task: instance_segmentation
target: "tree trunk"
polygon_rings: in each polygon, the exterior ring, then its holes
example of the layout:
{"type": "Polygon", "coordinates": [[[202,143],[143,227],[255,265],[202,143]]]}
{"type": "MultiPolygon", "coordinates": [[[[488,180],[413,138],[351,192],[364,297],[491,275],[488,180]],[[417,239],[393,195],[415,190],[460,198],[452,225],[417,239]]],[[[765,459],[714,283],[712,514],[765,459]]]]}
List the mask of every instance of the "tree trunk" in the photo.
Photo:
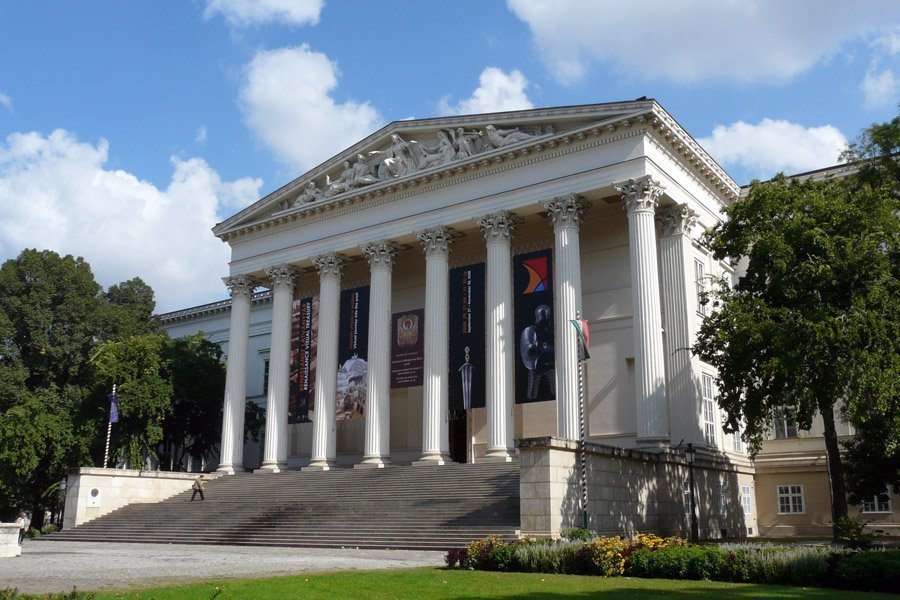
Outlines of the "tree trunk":
{"type": "Polygon", "coordinates": [[[833,406],[820,407],[824,425],[824,437],[826,449],[831,489],[832,503],[832,523],[836,523],[840,518],[848,516],[848,509],[845,482],[836,430],[833,406]]]}

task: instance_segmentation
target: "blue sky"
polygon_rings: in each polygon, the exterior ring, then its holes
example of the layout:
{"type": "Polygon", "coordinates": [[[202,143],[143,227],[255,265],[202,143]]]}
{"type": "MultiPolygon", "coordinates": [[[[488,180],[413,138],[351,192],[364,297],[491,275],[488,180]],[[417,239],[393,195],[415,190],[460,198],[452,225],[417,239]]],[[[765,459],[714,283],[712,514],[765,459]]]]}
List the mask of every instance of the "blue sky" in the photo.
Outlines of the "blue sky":
{"type": "Polygon", "coordinates": [[[740,184],[781,171],[796,172],[832,165],[841,147],[867,125],[894,117],[900,100],[900,1],[727,1],[455,0],[451,2],[324,0],[209,0],[105,1],[56,3],[0,1],[0,261],[33,246],[86,257],[105,286],[139,275],[156,289],[159,310],[171,310],[224,298],[229,251],[209,230],[216,223],[390,121],[447,114],[656,98],[740,184]]]}

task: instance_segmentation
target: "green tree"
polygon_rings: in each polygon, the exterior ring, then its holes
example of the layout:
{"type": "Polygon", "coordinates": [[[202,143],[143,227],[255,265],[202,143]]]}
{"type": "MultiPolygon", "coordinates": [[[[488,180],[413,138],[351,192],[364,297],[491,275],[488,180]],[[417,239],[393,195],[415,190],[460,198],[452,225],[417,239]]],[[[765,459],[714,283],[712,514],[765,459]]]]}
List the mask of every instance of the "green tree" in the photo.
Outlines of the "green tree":
{"type": "MultiPolygon", "coordinates": [[[[716,281],[706,298],[715,308],[701,326],[693,352],[718,369],[718,403],[727,414],[726,430],[735,431],[745,422],[744,438],[754,452],[758,451],[778,410],[792,409],[801,428],[809,428],[816,413],[822,416],[833,498],[833,521],[847,514],[845,477],[835,424],[836,412],[857,426],[883,427],[885,444],[896,446],[900,430],[878,420],[896,411],[900,368],[897,266],[898,204],[895,190],[880,177],[870,178],[876,167],[862,169],[863,175],[829,180],[792,180],[781,175],[766,183],[752,182],[747,197],[726,208],[726,220],[708,233],[705,242],[718,260],[746,261],[746,270],[732,288],[725,280],[716,281]]],[[[869,158],[869,163],[882,162],[881,154],[869,158]]]]}
{"type": "Polygon", "coordinates": [[[155,308],[155,296],[153,290],[139,276],[132,279],[109,287],[103,295],[105,301],[101,318],[103,331],[102,335],[104,340],[120,340],[131,336],[159,332],[159,324],[153,315],[155,308]]]}

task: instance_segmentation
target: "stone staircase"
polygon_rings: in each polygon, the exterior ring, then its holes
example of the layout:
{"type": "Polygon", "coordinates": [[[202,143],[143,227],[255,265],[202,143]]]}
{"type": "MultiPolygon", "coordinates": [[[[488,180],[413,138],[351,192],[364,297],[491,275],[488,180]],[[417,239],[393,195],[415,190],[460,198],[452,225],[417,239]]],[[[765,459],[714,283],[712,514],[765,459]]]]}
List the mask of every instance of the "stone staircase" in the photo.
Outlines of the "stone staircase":
{"type": "Polygon", "coordinates": [[[493,533],[508,541],[517,537],[520,528],[519,463],[486,463],[473,465],[397,466],[384,469],[337,469],[329,471],[291,471],[275,474],[241,474],[219,478],[206,483],[206,501],[189,502],[191,492],[185,492],[158,503],[129,505],[100,518],[45,538],[49,540],[316,547],[389,548],[449,550],[493,533]]]}

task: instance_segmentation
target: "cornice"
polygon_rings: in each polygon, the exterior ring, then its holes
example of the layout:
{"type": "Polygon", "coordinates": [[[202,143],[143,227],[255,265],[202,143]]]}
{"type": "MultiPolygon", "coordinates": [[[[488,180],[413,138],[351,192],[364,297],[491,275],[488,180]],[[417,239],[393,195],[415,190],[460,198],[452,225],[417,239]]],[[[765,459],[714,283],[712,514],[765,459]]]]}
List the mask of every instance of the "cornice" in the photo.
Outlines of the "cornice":
{"type": "MultiPolygon", "coordinates": [[[[193,320],[210,316],[229,313],[231,307],[232,301],[229,299],[180,310],[161,314],[156,317],[162,325],[166,325],[193,320]]],[[[272,303],[272,294],[271,290],[265,290],[254,294],[251,301],[251,306],[257,306],[272,303]]]]}

